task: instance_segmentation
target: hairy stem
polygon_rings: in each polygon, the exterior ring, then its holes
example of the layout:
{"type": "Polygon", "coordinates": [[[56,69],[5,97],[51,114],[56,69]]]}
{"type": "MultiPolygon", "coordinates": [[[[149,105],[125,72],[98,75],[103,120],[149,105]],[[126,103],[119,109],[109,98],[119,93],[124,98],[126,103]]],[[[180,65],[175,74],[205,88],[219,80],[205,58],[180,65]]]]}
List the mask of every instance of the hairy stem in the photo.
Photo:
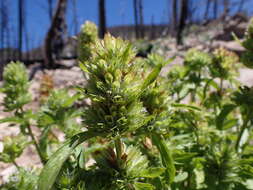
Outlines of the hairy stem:
{"type": "Polygon", "coordinates": [[[43,164],[45,164],[45,159],[44,159],[39,147],[39,146],[32,131],[31,126],[28,124],[27,126],[28,132],[30,136],[32,139],[34,145],[39,156],[42,163],[43,164]]]}

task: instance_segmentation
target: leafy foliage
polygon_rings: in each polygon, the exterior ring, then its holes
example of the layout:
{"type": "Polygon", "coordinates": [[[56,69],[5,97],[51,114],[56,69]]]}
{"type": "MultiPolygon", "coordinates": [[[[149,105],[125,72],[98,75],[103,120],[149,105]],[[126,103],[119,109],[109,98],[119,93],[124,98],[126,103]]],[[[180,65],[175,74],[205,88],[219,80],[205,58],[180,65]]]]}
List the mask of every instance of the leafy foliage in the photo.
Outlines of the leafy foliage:
{"type": "Polygon", "coordinates": [[[87,21],[83,26],[82,24],[81,31],[79,39],[79,56],[81,61],[85,61],[89,59],[90,58],[92,53],[91,50],[90,46],[97,40],[98,36],[98,31],[97,26],[93,23],[89,21],[87,21]]]}
{"type": "Polygon", "coordinates": [[[0,161],[7,163],[12,163],[16,160],[15,159],[19,157],[28,143],[27,139],[24,136],[20,135],[18,136],[12,137],[8,136],[4,137],[3,141],[4,147],[3,151],[0,154],[0,161]]]}
{"type": "MultiPolygon", "coordinates": [[[[253,94],[252,87],[243,86],[236,80],[238,67],[238,56],[228,50],[220,48],[208,53],[193,49],[186,53],[183,66],[173,66],[164,77],[159,74],[163,67],[174,59],[165,60],[161,55],[150,54],[145,58],[136,58],[136,52],[130,43],[118,38],[114,38],[108,34],[102,41],[98,39],[95,25],[87,22],[80,37],[80,67],[86,75],[87,83],[77,88],[77,92],[72,95],[65,89],[53,90],[39,110],[34,112],[25,108],[30,99],[25,101],[15,101],[21,97],[30,97],[28,90],[29,84],[24,66],[20,63],[12,63],[5,68],[3,91],[6,99],[4,103],[5,111],[14,111],[13,116],[1,119],[0,122],[7,122],[14,123],[20,127],[22,135],[14,139],[6,137],[3,151],[0,155],[1,161],[11,162],[17,166],[18,171],[15,179],[4,185],[0,189],[79,190],[179,190],[183,189],[198,190],[248,190],[253,188],[252,133],[253,94]],[[44,166],[39,175],[24,170],[15,163],[15,159],[20,156],[23,150],[29,144],[34,144],[44,166]],[[65,143],[60,142],[54,132],[55,127],[65,134],[65,143]],[[38,141],[34,137],[31,125],[40,129],[42,133],[38,141]],[[88,103],[79,108],[76,107],[76,102],[85,99],[88,103]],[[19,77],[11,76],[18,70],[22,71],[19,77]],[[82,118],[82,123],[77,123],[77,118],[82,118]],[[11,88],[16,85],[17,89],[11,88]],[[31,137],[31,142],[27,136],[31,137]]],[[[244,56],[251,55],[252,26],[250,25],[242,44],[246,49],[244,56]]],[[[245,60],[240,57],[245,66],[245,60]]]]}
{"type": "Polygon", "coordinates": [[[28,92],[29,85],[27,72],[26,71],[24,65],[19,62],[14,63],[14,61],[6,66],[5,71],[3,75],[3,80],[5,81],[3,85],[3,90],[2,90],[6,95],[4,99],[4,106],[6,111],[11,111],[19,109],[24,105],[30,102],[31,101],[31,97],[29,93],[28,92]]]}

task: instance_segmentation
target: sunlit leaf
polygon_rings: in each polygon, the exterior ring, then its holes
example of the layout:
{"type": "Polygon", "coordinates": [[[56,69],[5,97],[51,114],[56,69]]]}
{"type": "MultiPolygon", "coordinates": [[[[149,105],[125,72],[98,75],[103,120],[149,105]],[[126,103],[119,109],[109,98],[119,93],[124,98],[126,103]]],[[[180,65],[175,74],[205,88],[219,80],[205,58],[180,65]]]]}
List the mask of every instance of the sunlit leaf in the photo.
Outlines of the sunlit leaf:
{"type": "Polygon", "coordinates": [[[83,133],[78,134],[73,137],[64,143],[64,145],[54,153],[44,167],[39,177],[39,181],[38,184],[39,190],[50,190],[52,187],[55,181],[57,176],[61,169],[64,163],[73,152],[76,147],[83,142],[88,139],[92,138],[96,136],[94,133],[87,132],[83,132],[83,133]]]}

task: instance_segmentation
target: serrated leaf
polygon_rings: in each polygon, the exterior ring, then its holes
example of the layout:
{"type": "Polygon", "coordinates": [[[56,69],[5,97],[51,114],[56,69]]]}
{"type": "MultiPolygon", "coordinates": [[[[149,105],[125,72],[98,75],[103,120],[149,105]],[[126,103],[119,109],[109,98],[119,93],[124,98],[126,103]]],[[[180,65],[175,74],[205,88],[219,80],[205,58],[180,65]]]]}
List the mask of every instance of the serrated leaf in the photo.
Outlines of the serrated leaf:
{"type": "Polygon", "coordinates": [[[159,177],[163,172],[164,174],[165,168],[157,167],[155,168],[150,168],[144,171],[140,174],[140,177],[150,178],[154,178],[159,177]]]}
{"type": "Polygon", "coordinates": [[[50,190],[52,187],[57,177],[57,176],[61,169],[64,163],[73,152],[76,147],[84,141],[94,137],[98,135],[95,134],[90,132],[83,132],[72,137],[72,138],[65,142],[63,146],[54,153],[44,167],[39,177],[38,186],[39,190],[50,190]]]}
{"type": "Polygon", "coordinates": [[[156,188],[152,185],[147,183],[145,183],[135,182],[134,184],[135,190],[152,190],[156,188]]]}

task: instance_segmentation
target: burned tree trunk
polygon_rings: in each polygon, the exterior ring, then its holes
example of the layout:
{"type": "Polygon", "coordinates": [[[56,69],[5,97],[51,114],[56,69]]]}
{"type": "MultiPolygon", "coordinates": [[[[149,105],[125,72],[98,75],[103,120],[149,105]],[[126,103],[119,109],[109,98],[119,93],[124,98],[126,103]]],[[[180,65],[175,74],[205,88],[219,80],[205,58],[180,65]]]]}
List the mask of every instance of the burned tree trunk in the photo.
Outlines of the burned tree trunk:
{"type": "Polygon", "coordinates": [[[214,0],[213,7],[213,11],[214,19],[217,19],[218,15],[218,0],[214,0]]]}
{"type": "Polygon", "coordinates": [[[55,60],[58,53],[62,50],[64,43],[64,37],[66,33],[65,13],[66,13],[67,0],[58,0],[58,1],[55,13],[52,20],[50,27],[48,31],[45,39],[44,52],[44,67],[47,68],[54,68],[55,66],[55,60]]]}
{"type": "Polygon", "coordinates": [[[177,36],[177,44],[182,44],[182,34],[184,29],[186,25],[187,18],[188,12],[188,0],[181,0],[180,7],[180,18],[178,27],[177,36]]]}
{"type": "Polygon", "coordinates": [[[18,46],[19,54],[18,56],[19,60],[22,60],[22,53],[23,37],[23,22],[24,18],[23,20],[24,14],[24,0],[19,0],[18,3],[18,16],[19,14],[18,19],[19,17],[18,22],[18,46]]]}
{"type": "MultiPolygon", "coordinates": [[[[1,1],[0,8],[0,49],[5,49],[3,48],[9,47],[9,31],[9,17],[8,6],[7,1],[1,1]]],[[[2,62],[7,59],[5,58],[8,57],[9,51],[5,52],[6,51],[1,51],[0,54],[0,62],[2,62]]]]}
{"type": "Polygon", "coordinates": [[[105,4],[105,0],[99,0],[99,36],[100,38],[104,38],[104,36],[106,32],[106,15],[105,4]]]}
{"type": "Polygon", "coordinates": [[[139,0],[139,16],[140,30],[140,37],[143,38],[144,38],[145,34],[144,28],[144,24],[143,11],[143,4],[142,0],[139,0]]]}
{"type": "Polygon", "coordinates": [[[136,39],[138,39],[140,35],[139,34],[139,28],[138,15],[138,11],[137,0],[133,0],[134,10],[134,14],[135,28],[135,33],[136,39]]]}
{"type": "Polygon", "coordinates": [[[134,12],[135,28],[135,34],[137,39],[140,38],[144,38],[145,34],[144,28],[144,24],[143,9],[143,4],[142,0],[134,0],[133,2],[134,8],[134,12]]]}
{"type": "Polygon", "coordinates": [[[204,15],[204,19],[205,21],[208,20],[209,8],[210,8],[211,0],[207,0],[207,3],[204,15]]]}
{"type": "Polygon", "coordinates": [[[172,31],[173,29],[172,33],[175,34],[176,34],[178,22],[178,11],[177,0],[172,0],[172,31]]]}

